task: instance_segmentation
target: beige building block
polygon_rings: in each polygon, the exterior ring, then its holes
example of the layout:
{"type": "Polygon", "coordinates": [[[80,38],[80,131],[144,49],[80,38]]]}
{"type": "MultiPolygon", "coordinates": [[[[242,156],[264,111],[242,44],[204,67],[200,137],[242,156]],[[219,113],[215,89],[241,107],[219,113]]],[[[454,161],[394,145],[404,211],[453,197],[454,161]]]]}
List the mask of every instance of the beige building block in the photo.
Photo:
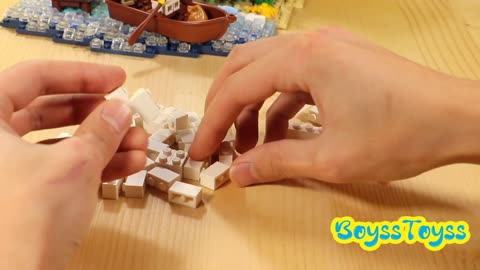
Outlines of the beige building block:
{"type": "Polygon", "coordinates": [[[289,127],[287,131],[287,138],[290,139],[310,139],[315,138],[320,135],[322,128],[320,127],[312,126],[314,125],[308,123],[304,123],[292,122],[294,123],[289,123],[289,127]]]}
{"type": "Polygon", "coordinates": [[[122,182],[123,184],[124,179],[118,179],[113,181],[107,182],[103,182],[102,185],[102,198],[107,199],[111,199],[115,200],[119,199],[121,188],[122,182]]]}
{"type": "Polygon", "coordinates": [[[215,163],[204,170],[200,173],[200,181],[201,185],[208,188],[212,190],[215,190],[229,180],[229,166],[224,164],[220,162],[215,162],[215,163]]]}
{"type": "Polygon", "coordinates": [[[194,208],[198,207],[198,206],[202,200],[202,188],[192,185],[185,183],[179,182],[177,181],[172,185],[168,191],[168,198],[169,202],[189,207],[194,208]]]}
{"type": "Polygon", "coordinates": [[[174,172],[164,168],[156,167],[149,171],[148,170],[147,180],[147,184],[154,187],[159,190],[166,192],[168,192],[168,189],[177,181],[181,181],[181,177],[180,174],[174,172]]]}
{"type": "Polygon", "coordinates": [[[150,91],[142,88],[137,90],[129,100],[129,105],[133,111],[141,115],[141,116],[146,123],[151,122],[155,120],[161,112],[160,107],[156,103],[150,91]]]}
{"type": "Polygon", "coordinates": [[[189,158],[185,161],[185,163],[183,167],[183,178],[191,180],[194,180],[199,181],[200,179],[200,173],[207,167],[208,163],[205,161],[196,161],[189,158]]]}
{"type": "Polygon", "coordinates": [[[123,184],[122,189],[124,193],[125,197],[134,198],[143,198],[145,195],[145,181],[147,172],[143,170],[135,174],[128,176],[123,184]]]}

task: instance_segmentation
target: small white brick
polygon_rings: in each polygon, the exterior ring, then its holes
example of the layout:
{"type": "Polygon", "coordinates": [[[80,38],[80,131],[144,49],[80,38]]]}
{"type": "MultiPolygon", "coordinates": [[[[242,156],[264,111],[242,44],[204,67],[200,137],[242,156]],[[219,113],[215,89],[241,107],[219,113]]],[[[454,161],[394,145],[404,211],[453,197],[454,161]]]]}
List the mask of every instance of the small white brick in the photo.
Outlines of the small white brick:
{"type": "Polygon", "coordinates": [[[200,173],[200,181],[201,185],[208,188],[212,190],[215,190],[229,180],[229,166],[224,164],[220,162],[217,162],[212,165],[200,173]]]}
{"type": "Polygon", "coordinates": [[[202,188],[192,185],[176,181],[168,191],[168,198],[169,202],[189,207],[194,208],[198,207],[202,199],[202,188]]]}
{"type": "Polygon", "coordinates": [[[170,146],[172,146],[175,142],[176,141],[175,137],[175,133],[168,129],[161,128],[163,129],[159,129],[149,137],[151,141],[152,140],[153,140],[161,142],[170,146]]]}
{"type": "Polygon", "coordinates": [[[154,161],[151,159],[147,157],[146,163],[144,168],[145,168],[146,171],[148,171],[154,168],[155,166],[156,168],[156,164],[155,161],[154,161]]]}
{"type": "Polygon", "coordinates": [[[162,191],[167,192],[170,187],[177,181],[181,181],[181,177],[180,174],[174,172],[164,168],[156,167],[154,168],[148,172],[147,180],[147,184],[156,188],[162,191]]]}
{"type": "Polygon", "coordinates": [[[126,180],[123,184],[122,189],[124,191],[125,197],[136,198],[143,198],[145,194],[145,180],[147,172],[144,170],[141,171],[135,174],[128,176],[126,180]]]}
{"type": "Polygon", "coordinates": [[[147,151],[147,157],[153,160],[156,160],[158,156],[165,148],[169,148],[169,145],[153,139],[149,139],[146,153],[147,151]]]}
{"type": "Polygon", "coordinates": [[[322,128],[320,127],[313,126],[312,124],[298,123],[294,122],[296,123],[289,123],[289,127],[287,131],[287,138],[290,139],[310,139],[315,138],[320,135],[322,128]]]}
{"type": "Polygon", "coordinates": [[[183,130],[177,131],[176,136],[176,138],[177,142],[181,142],[185,144],[189,144],[193,143],[196,133],[193,128],[189,128],[183,130]]]}
{"type": "Polygon", "coordinates": [[[183,178],[193,180],[199,181],[200,179],[200,174],[207,166],[207,162],[205,161],[196,161],[189,158],[185,161],[185,163],[183,167],[183,178]]]}
{"type": "Polygon", "coordinates": [[[168,129],[170,120],[164,115],[163,114],[159,114],[154,120],[150,122],[145,122],[144,120],[143,124],[145,131],[150,134],[154,134],[156,132],[161,129],[168,129]]]}
{"type": "Polygon", "coordinates": [[[106,199],[111,199],[115,200],[119,199],[120,192],[121,190],[121,186],[124,180],[122,179],[118,179],[113,181],[107,182],[103,182],[102,185],[102,197],[106,199]]]}
{"type": "Polygon", "coordinates": [[[129,93],[126,87],[121,87],[117,89],[104,97],[108,100],[115,99],[121,100],[127,102],[129,101],[129,93]]]}
{"type": "Polygon", "coordinates": [[[158,166],[168,169],[175,172],[179,174],[183,177],[183,170],[182,168],[187,158],[187,154],[185,151],[181,150],[174,150],[168,147],[164,149],[163,148],[162,154],[161,152],[155,161],[156,162],[158,166]]]}
{"type": "Polygon", "coordinates": [[[129,101],[130,106],[133,111],[141,115],[144,121],[148,123],[153,121],[157,118],[161,111],[159,107],[156,103],[151,94],[148,90],[142,88],[137,90],[134,94],[129,101]]]}
{"type": "Polygon", "coordinates": [[[167,114],[170,120],[169,124],[171,129],[177,131],[189,128],[189,126],[188,115],[184,112],[180,110],[177,109],[167,114]]]}

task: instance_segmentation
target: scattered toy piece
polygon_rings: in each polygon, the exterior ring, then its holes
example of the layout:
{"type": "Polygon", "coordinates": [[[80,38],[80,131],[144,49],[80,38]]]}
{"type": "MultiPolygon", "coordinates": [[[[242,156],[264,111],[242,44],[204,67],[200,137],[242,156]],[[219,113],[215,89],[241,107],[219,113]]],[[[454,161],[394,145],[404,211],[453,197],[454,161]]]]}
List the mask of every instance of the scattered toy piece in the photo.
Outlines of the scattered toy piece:
{"type": "Polygon", "coordinates": [[[180,182],[175,182],[168,191],[168,200],[173,203],[189,207],[194,208],[198,207],[202,199],[202,188],[200,187],[180,182]]]}

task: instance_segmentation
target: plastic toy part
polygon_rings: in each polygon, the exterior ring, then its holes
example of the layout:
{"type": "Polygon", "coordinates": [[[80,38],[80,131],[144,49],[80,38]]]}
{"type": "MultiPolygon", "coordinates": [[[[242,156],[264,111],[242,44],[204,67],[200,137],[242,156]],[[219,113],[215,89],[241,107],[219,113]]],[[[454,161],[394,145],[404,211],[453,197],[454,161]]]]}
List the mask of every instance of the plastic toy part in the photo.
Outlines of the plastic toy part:
{"type": "MultiPolygon", "coordinates": [[[[147,159],[143,170],[127,177],[124,183],[120,180],[102,184],[102,196],[107,199],[118,199],[122,190],[125,197],[136,198],[144,198],[147,188],[153,188],[161,192],[168,193],[168,199],[170,203],[196,208],[202,200],[202,187],[181,182],[184,180],[196,183],[210,189],[215,190],[229,180],[228,174],[230,166],[236,156],[234,148],[235,135],[232,129],[228,131],[221,145],[214,154],[204,161],[196,161],[189,158],[188,153],[191,144],[194,140],[197,128],[201,122],[201,118],[197,113],[184,111],[178,108],[157,104],[149,90],[140,87],[131,97],[127,88],[120,87],[104,97],[108,100],[115,99],[126,101],[135,113],[132,118],[132,126],[142,127],[150,133],[146,154],[147,159]]],[[[71,136],[69,133],[61,136],[71,136]]]]}

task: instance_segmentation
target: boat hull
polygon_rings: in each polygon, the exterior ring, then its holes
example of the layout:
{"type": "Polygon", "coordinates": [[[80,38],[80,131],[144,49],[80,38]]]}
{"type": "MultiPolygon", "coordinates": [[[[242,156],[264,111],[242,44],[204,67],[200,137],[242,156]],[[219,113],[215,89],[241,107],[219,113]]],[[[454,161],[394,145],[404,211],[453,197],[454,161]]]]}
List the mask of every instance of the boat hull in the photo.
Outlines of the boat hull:
{"type": "MultiPolygon", "coordinates": [[[[154,19],[149,22],[145,29],[149,31],[159,33],[165,36],[181,41],[191,43],[202,43],[221,38],[225,34],[228,29],[229,24],[235,22],[236,16],[228,14],[220,8],[214,6],[196,3],[204,9],[210,19],[206,21],[182,21],[171,19],[160,13],[157,14],[154,19]]],[[[111,18],[118,20],[131,25],[138,26],[148,17],[149,13],[144,11],[122,5],[111,0],[106,0],[111,18]]]]}

